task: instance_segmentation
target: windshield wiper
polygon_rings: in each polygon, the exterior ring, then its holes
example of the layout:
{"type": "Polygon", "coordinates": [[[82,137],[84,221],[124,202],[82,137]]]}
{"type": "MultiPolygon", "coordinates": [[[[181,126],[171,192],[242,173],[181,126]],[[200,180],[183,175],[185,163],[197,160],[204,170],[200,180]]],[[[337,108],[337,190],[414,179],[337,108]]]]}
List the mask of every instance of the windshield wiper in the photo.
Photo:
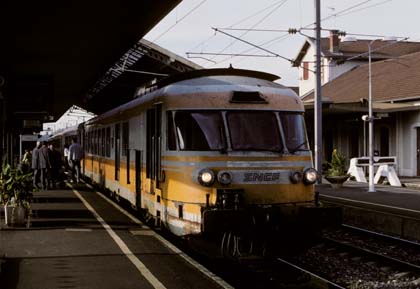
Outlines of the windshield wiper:
{"type": "Polygon", "coordinates": [[[310,150],[308,149],[300,149],[302,146],[307,144],[307,140],[306,140],[294,148],[289,150],[290,153],[294,153],[299,150],[304,151],[310,150]]]}
{"type": "Polygon", "coordinates": [[[219,126],[219,134],[222,145],[223,146],[219,149],[220,153],[225,154],[227,154],[227,150],[226,146],[227,144],[225,136],[223,127],[219,126]]]}

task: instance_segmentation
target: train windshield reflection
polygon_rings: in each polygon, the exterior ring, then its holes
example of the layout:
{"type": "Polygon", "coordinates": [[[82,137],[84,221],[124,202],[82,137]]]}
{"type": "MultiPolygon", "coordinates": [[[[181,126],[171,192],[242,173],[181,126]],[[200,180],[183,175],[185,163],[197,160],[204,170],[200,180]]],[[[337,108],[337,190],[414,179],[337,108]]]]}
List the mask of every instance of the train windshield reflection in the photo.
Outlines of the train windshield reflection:
{"type": "Polygon", "coordinates": [[[223,121],[220,112],[197,112],[177,111],[175,118],[175,124],[178,136],[179,148],[182,150],[224,150],[226,147],[224,137],[223,121]]]}
{"type": "Polygon", "coordinates": [[[280,118],[285,138],[286,145],[288,149],[292,153],[299,150],[309,150],[308,144],[306,136],[306,130],[305,125],[304,118],[302,114],[280,113],[280,118]]]}
{"type": "Polygon", "coordinates": [[[232,150],[251,150],[274,151],[278,152],[283,151],[283,147],[278,126],[278,122],[275,113],[263,111],[231,111],[227,113],[227,121],[231,138],[232,150]]]}
{"type": "MultiPolygon", "coordinates": [[[[288,151],[292,153],[303,150],[309,150],[306,135],[306,130],[303,115],[300,113],[292,113],[269,111],[226,111],[226,119],[230,137],[231,149],[237,151],[245,150],[283,152],[285,143],[288,151]],[[282,127],[279,127],[280,122],[282,127]]],[[[227,146],[225,137],[226,133],[224,127],[224,123],[221,111],[176,111],[174,120],[176,133],[171,130],[168,132],[170,140],[170,149],[175,149],[175,140],[170,136],[176,134],[178,141],[179,149],[189,151],[203,151],[214,150],[225,151],[227,146]]],[[[172,123],[171,119],[168,123],[172,123]]]]}

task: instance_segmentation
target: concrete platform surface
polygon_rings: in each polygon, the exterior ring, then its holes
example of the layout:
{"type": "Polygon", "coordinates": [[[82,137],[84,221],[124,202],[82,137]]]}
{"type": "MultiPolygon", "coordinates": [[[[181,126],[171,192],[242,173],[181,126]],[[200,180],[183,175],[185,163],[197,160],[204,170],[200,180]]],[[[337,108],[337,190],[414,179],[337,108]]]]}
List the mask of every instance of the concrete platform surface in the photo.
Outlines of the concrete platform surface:
{"type": "Polygon", "coordinates": [[[339,199],[341,199],[343,202],[352,200],[360,202],[360,204],[365,203],[370,206],[375,204],[383,208],[392,209],[403,211],[409,214],[420,215],[420,178],[402,178],[400,182],[404,185],[401,187],[395,187],[388,185],[375,185],[375,192],[369,192],[367,183],[358,183],[354,181],[348,181],[344,183],[342,188],[336,189],[332,188],[327,181],[320,185],[316,185],[316,189],[320,194],[320,199],[329,197],[339,199]]]}
{"type": "MultiPolygon", "coordinates": [[[[36,192],[34,196],[32,224],[30,228],[8,228],[3,225],[0,229],[0,256],[5,255],[3,269],[0,278],[0,288],[5,289],[14,288],[18,289],[79,288],[97,289],[168,288],[231,288],[228,284],[205,270],[196,266],[179,250],[168,247],[163,239],[141,223],[135,221],[112,205],[98,193],[89,189],[83,184],[72,190],[52,190],[36,192]]],[[[0,223],[5,223],[1,218],[0,223]]]]}

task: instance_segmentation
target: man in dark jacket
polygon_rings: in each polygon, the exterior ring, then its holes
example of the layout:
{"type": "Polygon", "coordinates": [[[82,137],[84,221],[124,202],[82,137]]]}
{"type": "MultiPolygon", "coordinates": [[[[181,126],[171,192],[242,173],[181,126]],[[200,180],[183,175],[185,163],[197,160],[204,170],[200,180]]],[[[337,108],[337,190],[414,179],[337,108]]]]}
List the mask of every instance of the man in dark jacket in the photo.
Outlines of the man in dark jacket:
{"type": "Polygon", "coordinates": [[[42,144],[41,149],[40,147],[38,151],[39,157],[39,166],[41,181],[42,189],[47,190],[48,188],[48,178],[47,180],[48,175],[48,171],[51,167],[51,165],[49,155],[49,151],[47,146],[47,142],[42,142],[42,144]]]}
{"type": "Polygon", "coordinates": [[[39,165],[39,150],[41,146],[41,142],[37,142],[35,147],[32,152],[32,166],[31,166],[33,170],[33,183],[34,187],[38,188],[38,184],[40,172],[39,165]]]}
{"type": "Polygon", "coordinates": [[[50,171],[48,172],[49,178],[49,184],[52,189],[55,189],[55,186],[59,179],[59,175],[62,164],[61,155],[59,151],[55,149],[53,144],[49,144],[49,156],[51,167],[50,171]]]}

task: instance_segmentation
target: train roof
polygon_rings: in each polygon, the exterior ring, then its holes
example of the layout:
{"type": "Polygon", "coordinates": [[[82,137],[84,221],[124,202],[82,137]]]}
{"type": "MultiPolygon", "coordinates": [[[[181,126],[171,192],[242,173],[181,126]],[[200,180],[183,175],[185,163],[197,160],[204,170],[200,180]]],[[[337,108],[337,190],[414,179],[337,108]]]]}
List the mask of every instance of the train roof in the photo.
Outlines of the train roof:
{"type": "Polygon", "coordinates": [[[190,71],[183,73],[175,74],[159,81],[156,85],[159,88],[170,85],[170,84],[196,78],[200,78],[214,76],[238,76],[247,77],[266,80],[271,82],[280,79],[280,76],[264,72],[249,70],[229,68],[225,69],[226,68],[217,68],[213,69],[202,69],[190,71]]]}
{"type": "Polygon", "coordinates": [[[110,119],[114,120],[131,114],[135,114],[138,108],[148,103],[151,105],[155,103],[164,102],[167,109],[255,109],[303,111],[304,109],[300,99],[293,90],[273,81],[279,79],[279,77],[269,73],[247,70],[229,68],[227,69],[209,69],[192,71],[169,77],[142,91],[139,91],[135,99],[88,121],[87,125],[98,122],[106,122],[110,119]]]}
{"type": "Polygon", "coordinates": [[[58,136],[70,136],[77,135],[78,126],[76,125],[74,126],[68,127],[63,129],[56,132],[51,136],[49,137],[52,139],[58,136]]]}

